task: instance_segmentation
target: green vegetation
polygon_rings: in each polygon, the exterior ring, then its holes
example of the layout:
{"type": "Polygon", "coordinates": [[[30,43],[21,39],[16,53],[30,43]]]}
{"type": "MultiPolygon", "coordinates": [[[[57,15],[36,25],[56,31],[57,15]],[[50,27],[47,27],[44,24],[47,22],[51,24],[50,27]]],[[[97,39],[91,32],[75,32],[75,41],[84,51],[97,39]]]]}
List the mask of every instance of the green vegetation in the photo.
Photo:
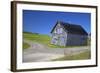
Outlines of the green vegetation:
{"type": "Polygon", "coordinates": [[[60,46],[54,45],[50,43],[51,39],[49,35],[40,34],[36,33],[32,33],[24,32],[23,35],[24,39],[34,41],[32,42],[37,42],[45,45],[51,48],[66,48],[64,46],[60,46]]]}
{"type": "Polygon", "coordinates": [[[24,42],[23,45],[23,49],[25,49],[29,47],[30,47],[30,45],[24,42]]]}
{"type": "Polygon", "coordinates": [[[68,60],[79,60],[90,59],[91,58],[91,54],[90,51],[87,51],[79,54],[68,56],[66,56],[59,58],[52,60],[54,61],[61,60],[59,61],[68,60]]]}

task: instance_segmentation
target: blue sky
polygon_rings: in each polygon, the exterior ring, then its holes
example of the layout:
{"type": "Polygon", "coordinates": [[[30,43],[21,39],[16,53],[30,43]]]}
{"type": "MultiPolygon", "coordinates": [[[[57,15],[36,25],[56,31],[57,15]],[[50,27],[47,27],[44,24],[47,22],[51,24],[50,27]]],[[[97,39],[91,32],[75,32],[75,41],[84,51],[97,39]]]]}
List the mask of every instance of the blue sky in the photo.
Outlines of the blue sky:
{"type": "Polygon", "coordinates": [[[23,10],[23,31],[37,33],[46,34],[50,34],[50,32],[55,24],[56,24],[57,20],[65,22],[69,22],[69,23],[81,25],[89,34],[91,31],[90,26],[91,28],[91,19],[90,21],[91,17],[91,14],[89,13],[83,13],[69,12],[62,12],[48,11],[42,11],[28,10],[23,10]]]}

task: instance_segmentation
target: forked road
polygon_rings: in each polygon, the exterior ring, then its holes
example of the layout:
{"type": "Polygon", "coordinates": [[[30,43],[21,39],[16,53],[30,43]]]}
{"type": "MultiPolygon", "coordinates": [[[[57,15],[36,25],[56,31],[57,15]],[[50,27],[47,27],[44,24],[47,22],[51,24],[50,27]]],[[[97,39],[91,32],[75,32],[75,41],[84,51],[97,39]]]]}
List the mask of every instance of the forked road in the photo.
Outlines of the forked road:
{"type": "Polygon", "coordinates": [[[49,48],[46,46],[42,44],[29,41],[25,40],[23,41],[27,43],[31,46],[23,51],[23,62],[33,62],[46,61],[50,61],[50,60],[62,57],[65,55],[69,55],[78,54],[82,52],[84,52],[91,49],[88,48],[90,47],[81,47],[67,48],[58,48],[54,49],[56,48],[52,49],[54,48],[49,48]]]}

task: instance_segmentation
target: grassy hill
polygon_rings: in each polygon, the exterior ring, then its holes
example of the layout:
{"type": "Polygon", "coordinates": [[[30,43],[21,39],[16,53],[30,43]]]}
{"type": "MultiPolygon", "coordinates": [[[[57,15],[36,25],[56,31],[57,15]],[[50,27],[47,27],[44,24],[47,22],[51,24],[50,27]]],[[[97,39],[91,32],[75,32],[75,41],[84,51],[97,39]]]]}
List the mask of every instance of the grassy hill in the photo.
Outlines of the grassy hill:
{"type": "Polygon", "coordinates": [[[23,49],[28,49],[26,48],[30,47],[30,45],[24,42],[23,45],[23,49]]]}
{"type": "Polygon", "coordinates": [[[36,33],[24,32],[23,33],[23,38],[27,40],[28,40],[42,44],[47,46],[51,48],[63,48],[63,46],[60,46],[54,45],[50,43],[51,39],[52,38],[48,35],[36,33]]]}

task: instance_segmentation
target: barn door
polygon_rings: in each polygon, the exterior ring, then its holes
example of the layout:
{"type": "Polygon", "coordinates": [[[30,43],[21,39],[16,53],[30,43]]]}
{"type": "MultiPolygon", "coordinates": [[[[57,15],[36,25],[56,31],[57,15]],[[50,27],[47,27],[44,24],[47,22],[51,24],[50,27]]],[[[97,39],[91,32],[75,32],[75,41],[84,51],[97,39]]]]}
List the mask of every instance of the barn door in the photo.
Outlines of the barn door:
{"type": "Polygon", "coordinates": [[[60,46],[65,46],[65,41],[64,37],[61,37],[60,40],[60,46]]]}

